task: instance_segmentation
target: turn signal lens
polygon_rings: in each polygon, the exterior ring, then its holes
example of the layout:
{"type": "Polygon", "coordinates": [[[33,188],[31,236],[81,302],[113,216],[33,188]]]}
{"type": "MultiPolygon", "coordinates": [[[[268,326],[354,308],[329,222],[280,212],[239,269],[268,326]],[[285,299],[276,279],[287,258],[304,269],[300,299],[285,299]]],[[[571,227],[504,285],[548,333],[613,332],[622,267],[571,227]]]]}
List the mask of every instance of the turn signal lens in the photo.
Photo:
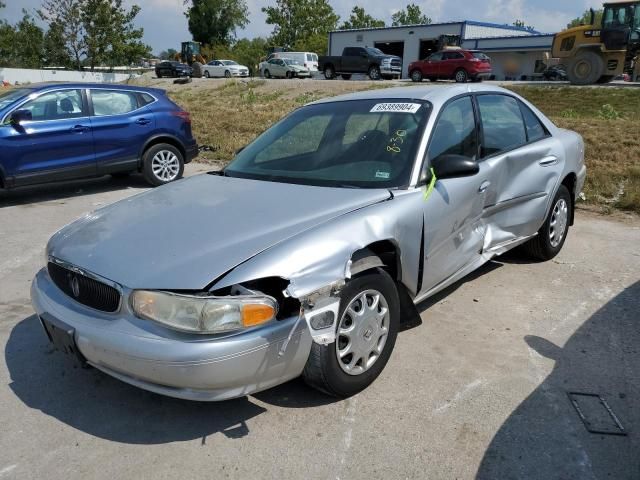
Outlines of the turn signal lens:
{"type": "Polygon", "coordinates": [[[276,313],[275,310],[271,305],[261,304],[245,304],[242,308],[242,323],[245,328],[259,325],[273,319],[276,313]]]}

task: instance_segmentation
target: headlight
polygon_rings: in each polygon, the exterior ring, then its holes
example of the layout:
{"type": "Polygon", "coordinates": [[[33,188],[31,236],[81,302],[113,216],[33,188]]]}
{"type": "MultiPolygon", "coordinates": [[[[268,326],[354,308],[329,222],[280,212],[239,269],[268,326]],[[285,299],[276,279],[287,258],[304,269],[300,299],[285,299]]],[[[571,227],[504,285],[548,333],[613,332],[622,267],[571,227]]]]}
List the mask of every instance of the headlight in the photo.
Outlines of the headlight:
{"type": "Polygon", "coordinates": [[[137,290],[132,293],[131,304],[136,316],[158,322],[174,329],[192,333],[207,334],[224,332],[243,329],[263,324],[275,318],[277,311],[277,304],[274,298],[266,296],[246,296],[206,297],[182,295],[166,292],[137,290]]]}

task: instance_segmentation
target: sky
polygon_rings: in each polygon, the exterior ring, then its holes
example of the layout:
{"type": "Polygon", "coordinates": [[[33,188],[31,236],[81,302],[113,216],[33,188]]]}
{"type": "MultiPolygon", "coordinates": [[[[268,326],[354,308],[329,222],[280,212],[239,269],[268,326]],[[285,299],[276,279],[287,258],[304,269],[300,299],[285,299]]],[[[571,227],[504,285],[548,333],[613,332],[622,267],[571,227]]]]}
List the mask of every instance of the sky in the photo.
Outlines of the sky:
{"type": "MultiPolygon", "coordinates": [[[[448,21],[471,20],[510,24],[519,19],[545,33],[554,33],[565,27],[568,22],[590,7],[601,7],[603,0],[487,0],[483,2],[476,0],[458,0],[454,1],[438,0],[421,1],[417,0],[407,0],[407,3],[417,3],[423,12],[435,22],[448,21]]],[[[124,0],[126,5],[139,4],[141,11],[135,22],[144,29],[144,41],[151,46],[156,54],[169,48],[180,49],[180,42],[191,39],[184,14],[184,0],[124,0]]],[[[393,8],[388,0],[328,0],[342,21],[348,19],[351,9],[356,5],[364,7],[367,12],[377,18],[383,19],[387,25],[391,25],[391,15],[406,3],[393,1],[393,8]]],[[[250,14],[250,24],[244,29],[237,32],[238,38],[247,37],[268,36],[274,28],[265,23],[265,15],[261,12],[262,7],[275,5],[275,0],[246,0],[250,14]]],[[[8,6],[0,12],[0,16],[13,23],[19,20],[23,8],[30,10],[37,9],[43,0],[3,0],[8,6]]]]}

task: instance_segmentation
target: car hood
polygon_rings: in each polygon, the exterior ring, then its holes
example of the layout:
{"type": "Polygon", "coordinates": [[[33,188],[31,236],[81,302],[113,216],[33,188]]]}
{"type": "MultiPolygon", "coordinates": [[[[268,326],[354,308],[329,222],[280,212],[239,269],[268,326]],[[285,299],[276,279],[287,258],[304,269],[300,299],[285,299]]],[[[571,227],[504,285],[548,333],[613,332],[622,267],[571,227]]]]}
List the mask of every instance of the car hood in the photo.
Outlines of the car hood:
{"type": "Polygon", "coordinates": [[[49,242],[49,254],[130,288],[195,290],[204,288],[214,280],[239,264],[272,246],[340,215],[392,197],[387,189],[358,189],[319,187],[224,177],[218,175],[202,174],[142,193],[93,212],[60,230],[49,242]]]}

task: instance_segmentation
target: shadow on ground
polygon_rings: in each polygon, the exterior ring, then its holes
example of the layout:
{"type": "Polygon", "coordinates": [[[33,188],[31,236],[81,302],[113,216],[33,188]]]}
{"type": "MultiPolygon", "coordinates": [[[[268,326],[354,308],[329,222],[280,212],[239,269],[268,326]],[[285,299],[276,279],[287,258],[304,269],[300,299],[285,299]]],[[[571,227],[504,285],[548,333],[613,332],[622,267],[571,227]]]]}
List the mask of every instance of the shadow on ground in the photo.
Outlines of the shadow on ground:
{"type": "Polygon", "coordinates": [[[149,188],[149,185],[139,173],[120,178],[116,178],[109,175],[92,179],[84,179],[22,187],[10,190],[0,190],[0,207],[24,205],[47,201],[64,200],[73,197],[122,190],[130,188],[149,188]]]}
{"type": "MultiPolygon", "coordinates": [[[[118,442],[136,444],[156,444],[197,439],[206,442],[206,437],[220,432],[230,438],[240,438],[250,433],[246,421],[267,411],[264,407],[253,402],[251,396],[223,402],[193,402],[162,396],[130,386],[91,368],[81,368],[51,347],[36,316],[32,315],[18,323],[11,332],[5,351],[5,358],[11,379],[10,388],[27,406],[41,411],[72,427],[94,436],[118,442]]],[[[307,387],[301,380],[296,380],[253,396],[262,402],[287,408],[305,408],[328,404],[336,400],[307,387]]]]}
{"type": "MultiPolygon", "coordinates": [[[[598,311],[575,332],[562,348],[541,337],[528,336],[523,339],[536,354],[556,361],[552,372],[542,383],[507,419],[496,434],[486,452],[477,474],[477,480],[502,479],[597,479],[640,480],[640,369],[640,281],[622,292],[598,311]],[[627,437],[588,433],[566,395],[570,391],[600,394],[606,400],[629,433],[627,437]]],[[[605,410],[599,406],[591,417],[613,426],[605,410]]]]}

